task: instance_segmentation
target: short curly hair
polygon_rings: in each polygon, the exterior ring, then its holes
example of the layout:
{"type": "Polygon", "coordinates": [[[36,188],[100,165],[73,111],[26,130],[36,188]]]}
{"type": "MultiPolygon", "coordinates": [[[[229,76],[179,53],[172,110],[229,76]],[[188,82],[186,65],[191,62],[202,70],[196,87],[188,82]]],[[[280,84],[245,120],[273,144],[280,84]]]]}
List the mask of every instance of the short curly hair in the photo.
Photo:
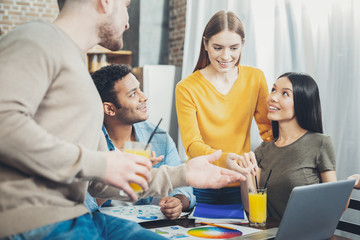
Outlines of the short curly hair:
{"type": "Polygon", "coordinates": [[[130,73],[131,73],[132,69],[129,65],[121,64],[111,64],[100,69],[96,71],[91,75],[97,89],[100,95],[103,102],[110,102],[114,104],[117,108],[121,108],[121,106],[117,99],[116,92],[114,88],[115,83],[130,73]]]}

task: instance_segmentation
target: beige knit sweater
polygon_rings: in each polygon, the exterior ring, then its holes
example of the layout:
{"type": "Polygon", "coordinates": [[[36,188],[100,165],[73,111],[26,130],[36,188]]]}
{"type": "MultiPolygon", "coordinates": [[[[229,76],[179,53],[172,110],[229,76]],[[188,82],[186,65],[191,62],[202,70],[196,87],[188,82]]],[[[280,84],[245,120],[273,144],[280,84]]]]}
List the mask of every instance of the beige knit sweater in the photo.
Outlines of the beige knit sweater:
{"type": "MultiPolygon", "coordinates": [[[[89,190],[93,195],[105,197],[116,197],[119,193],[118,189],[105,186],[100,182],[104,176],[106,166],[104,153],[96,150],[106,150],[106,144],[101,130],[103,115],[101,100],[86,67],[86,56],[64,32],[52,24],[41,22],[32,22],[23,25],[3,37],[0,41],[0,238],[60,221],[71,219],[84,214],[88,211],[83,204],[88,185],[88,180],[93,180],[89,190]]],[[[177,168],[164,168],[153,172],[153,181],[148,194],[163,195],[174,188],[186,184],[185,167],[181,166],[177,168]]]]}

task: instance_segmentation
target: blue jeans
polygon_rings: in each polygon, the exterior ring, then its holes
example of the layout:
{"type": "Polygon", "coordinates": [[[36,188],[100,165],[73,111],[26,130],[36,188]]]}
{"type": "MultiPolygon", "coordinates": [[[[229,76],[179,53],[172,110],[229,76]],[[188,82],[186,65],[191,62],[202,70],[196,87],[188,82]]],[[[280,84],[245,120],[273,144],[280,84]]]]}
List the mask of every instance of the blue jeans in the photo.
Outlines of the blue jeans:
{"type": "Polygon", "coordinates": [[[229,188],[213,189],[193,189],[193,192],[196,197],[196,202],[198,203],[213,204],[242,204],[240,187],[227,187],[229,188]]]}
{"type": "Polygon", "coordinates": [[[155,240],[164,240],[165,238],[140,226],[140,225],[134,222],[118,218],[103,214],[98,211],[96,211],[91,214],[86,214],[77,218],[49,225],[35,229],[26,232],[1,239],[2,240],[27,240],[40,239],[44,240],[83,239],[89,240],[108,239],[119,239],[136,240],[140,239],[155,240]]]}

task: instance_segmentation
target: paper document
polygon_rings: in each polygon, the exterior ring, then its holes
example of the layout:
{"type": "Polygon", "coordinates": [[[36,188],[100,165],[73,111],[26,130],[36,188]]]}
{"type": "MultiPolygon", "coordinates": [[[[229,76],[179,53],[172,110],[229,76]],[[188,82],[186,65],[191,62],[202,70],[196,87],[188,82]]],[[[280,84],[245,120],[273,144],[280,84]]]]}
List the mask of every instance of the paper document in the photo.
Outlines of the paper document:
{"type": "MultiPolygon", "coordinates": [[[[142,222],[158,220],[167,219],[162,213],[160,209],[160,206],[154,205],[136,205],[134,206],[123,206],[107,207],[103,207],[99,209],[102,213],[116,217],[125,219],[133,221],[138,223],[142,222]]],[[[185,215],[188,213],[183,213],[179,216],[185,215]]]]}
{"type": "Polygon", "coordinates": [[[153,205],[137,205],[135,206],[124,206],[108,207],[104,207],[100,208],[100,212],[109,215],[116,217],[125,219],[137,222],[153,221],[154,220],[166,219],[166,218],[162,213],[159,206],[153,205]]]}
{"type": "Polygon", "coordinates": [[[174,226],[148,229],[166,238],[171,239],[184,239],[188,240],[211,239],[226,239],[238,236],[243,236],[261,231],[257,229],[241,226],[229,224],[221,224],[227,227],[233,228],[232,230],[218,227],[208,226],[202,226],[191,228],[184,228],[180,226],[174,226]]]}

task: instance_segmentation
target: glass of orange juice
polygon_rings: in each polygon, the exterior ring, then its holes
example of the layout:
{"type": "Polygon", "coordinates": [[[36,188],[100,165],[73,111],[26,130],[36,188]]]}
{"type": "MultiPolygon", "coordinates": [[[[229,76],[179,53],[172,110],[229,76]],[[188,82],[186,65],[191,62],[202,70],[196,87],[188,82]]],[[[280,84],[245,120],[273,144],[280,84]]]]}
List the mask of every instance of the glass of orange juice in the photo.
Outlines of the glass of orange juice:
{"type": "Polygon", "coordinates": [[[266,189],[262,188],[257,189],[251,188],[250,187],[248,196],[249,204],[249,222],[251,227],[261,227],[259,228],[265,227],[266,223],[267,213],[267,193],[266,189]]]}
{"type": "MultiPolygon", "coordinates": [[[[148,144],[139,142],[131,141],[130,141],[125,142],[125,143],[123,151],[128,153],[140,155],[150,159],[151,148],[151,144],[148,144]]],[[[143,193],[143,189],[137,184],[133,183],[130,183],[130,185],[135,192],[138,196],[142,194],[143,193]]]]}

